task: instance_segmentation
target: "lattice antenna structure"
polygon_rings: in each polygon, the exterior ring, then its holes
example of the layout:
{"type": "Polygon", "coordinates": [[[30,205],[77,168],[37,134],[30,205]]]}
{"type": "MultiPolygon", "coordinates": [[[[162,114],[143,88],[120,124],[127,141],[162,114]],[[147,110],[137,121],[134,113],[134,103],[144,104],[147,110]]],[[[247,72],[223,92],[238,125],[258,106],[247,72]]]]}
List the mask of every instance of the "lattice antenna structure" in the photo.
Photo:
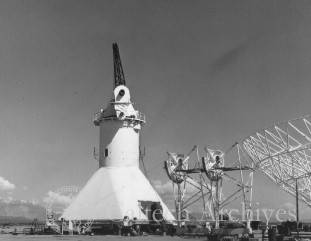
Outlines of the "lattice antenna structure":
{"type": "Polygon", "coordinates": [[[201,212],[203,215],[199,221],[215,221],[215,227],[219,229],[219,221],[220,217],[223,213],[223,209],[236,200],[242,197],[246,218],[245,220],[250,228],[250,214],[252,194],[253,176],[253,164],[245,154],[240,145],[236,143],[226,153],[219,151],[205,148],[206,152],[206,156],[200,162],[198,147],[195,146],[193,150],[188,155],[184,155],[168,152],[168,159],[164,162],[167,173],[173,184],[176,208],[177,218],[180,221],[185,218],[181,215],[186,211],[190,211],[201,212]],[[196,149],[196,159],[190,158],[190,154],[196,149]],[[197,210],[186,210],[193,207],[197,210]],[[201,210],[197,209],[201,206],[201,210]]]}
{"type": "Polygon", "coordinates": [[[212,150],[205,147],[207,157],[202,162],[204,170],[209,180],[209,185],[212,189],[212,197],[209,204],[212,208],[211,209],[216,222],[215,224],[215,228],[219,228],[219,223],[220,219],[224,219],[226,208],[234,204],[238,200],[242,200],[241,204],[243,205],[244,213],[246,215],[241,218],[247,222],[247,227],[250,228],[251,214],[251,210],[252,194],[254,165],[238,143],[236,143],[225,153],[218,150],[212,150]]]}
{"type": "Polygon", "coordinates": [[[115,88],[120,85],[126,85],[123,69],[119,52],[119,49],[117,43],[114,43],[113,46],[113,53],[114,71],[114,88],[115,88]]]}
{"type": "Polygon", "coordinates": [[[197,146],[195,146],[187,155],[168,152],[168,159],[164,163],[164,167],[168,175],[172,182],[174,194],[177,219],[179,226],[185,220],[193,219],[194,221],[198,219],[189,214],[189,208],[193,206],[199,206],[200,209],[203,209],[203,214],[207,214],[205,199],[208,199],[211,193],[211,189],[205,182],[200,164],[200,160],[197,146]]]}
{"type": "Polygon", "coordinates": [[[284,190],[294,196],[296,196],[296,181],[297,183],[298,198],[310,206],[311,204],[311,120],[311,116],[307,116],[292,120],[286,121],[264,129],[253,134],[246,138],[243,143],[243,147],[247,152],[258,169],[265,173],[272,181],[284,190]]]}

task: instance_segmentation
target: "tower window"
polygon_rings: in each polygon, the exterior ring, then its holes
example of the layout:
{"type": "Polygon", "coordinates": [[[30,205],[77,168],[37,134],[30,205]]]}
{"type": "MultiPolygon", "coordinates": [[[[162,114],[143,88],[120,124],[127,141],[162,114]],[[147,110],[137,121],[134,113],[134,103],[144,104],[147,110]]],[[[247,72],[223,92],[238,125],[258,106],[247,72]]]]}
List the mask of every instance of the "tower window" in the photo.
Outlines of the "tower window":
{"type": "Polygon", "coordinates": [[[109,156],[108,155],[108,149],[106,147],[105,152],[105,157],[109,156]]]}

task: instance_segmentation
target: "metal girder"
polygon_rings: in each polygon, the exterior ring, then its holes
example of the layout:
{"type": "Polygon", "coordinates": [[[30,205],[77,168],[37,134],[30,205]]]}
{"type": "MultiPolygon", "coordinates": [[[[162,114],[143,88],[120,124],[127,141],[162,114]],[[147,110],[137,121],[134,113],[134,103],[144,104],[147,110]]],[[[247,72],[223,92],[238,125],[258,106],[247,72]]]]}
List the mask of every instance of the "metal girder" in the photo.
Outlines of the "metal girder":
{"type": "Polygon", "coordinates": [[[307,116],[292,120],[286,121],[264,129],[253,134],[246,138],[243,142],[243,146],[256,166],[263,172],[275,183],[284,190],[294,196],[296,196],[296,183],[299,196],[298,194],[299,199],[311,206],[311,131],[311,116],[307,116]]]}
{"type": "Polygon", "coordinates": [[[126,85],[124,74],[123,70],[120,56],[119,51],[119,49],[117,43],[114,43],[113,46],[113,52],[114,70],[114,88],[115,88],[120,85],[126,85]]]}

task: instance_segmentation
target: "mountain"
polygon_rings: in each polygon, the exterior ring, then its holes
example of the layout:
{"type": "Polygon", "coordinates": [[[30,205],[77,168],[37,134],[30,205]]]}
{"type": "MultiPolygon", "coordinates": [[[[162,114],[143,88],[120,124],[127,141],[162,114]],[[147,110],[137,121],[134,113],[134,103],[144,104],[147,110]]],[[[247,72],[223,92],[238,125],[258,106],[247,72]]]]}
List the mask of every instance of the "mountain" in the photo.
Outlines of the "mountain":
{"type": "Polygon", "coordinates": [[[4,216],[0,216],[0,225],[7,224],[30,224],[34,221],[33,220],[25,218],[26,217],[16,217],[4,216]]]}
{"type": "Polygon", "coordinates": [[[31,203],[26,201],[18,200],[10,201],[0,200],[0,222],[1,222],[6,219],[9,220],[18,220],[21,222],[27,222],[31,220],[30,224],[35,217],[39,220],[45,220],[46,216],[46,208],[40,205],[31,203]]]}

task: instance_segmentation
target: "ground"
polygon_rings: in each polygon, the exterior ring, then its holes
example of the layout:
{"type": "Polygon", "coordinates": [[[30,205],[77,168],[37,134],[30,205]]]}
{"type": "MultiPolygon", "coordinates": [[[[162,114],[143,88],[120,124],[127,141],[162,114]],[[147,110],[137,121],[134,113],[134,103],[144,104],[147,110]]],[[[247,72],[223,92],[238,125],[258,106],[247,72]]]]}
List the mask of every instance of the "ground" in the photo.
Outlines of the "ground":
{"type": "Polygon", "coordinates": [[[194,240],[206,240],[206,238],[194,238],[176,237],[164,236],[166,237],[160,236],[154,236],[130,237],[114,236],[110,235],[100,236],[82,236],[78,235],[68,236],[69,235],[61,236],[56,236],[44,235],[46,236],[38,235],[20,235],[14,236],[11,234],[2,234],[4,235],[0,235],[0,237],[1,241],[22,240],[31,241],[29,240],[44,241],[56,241],[60,240],[79,241],[113,241],[123,240],[126,241],[140,241],[144,240],[153,241],[173,241],[194,240]]]}

